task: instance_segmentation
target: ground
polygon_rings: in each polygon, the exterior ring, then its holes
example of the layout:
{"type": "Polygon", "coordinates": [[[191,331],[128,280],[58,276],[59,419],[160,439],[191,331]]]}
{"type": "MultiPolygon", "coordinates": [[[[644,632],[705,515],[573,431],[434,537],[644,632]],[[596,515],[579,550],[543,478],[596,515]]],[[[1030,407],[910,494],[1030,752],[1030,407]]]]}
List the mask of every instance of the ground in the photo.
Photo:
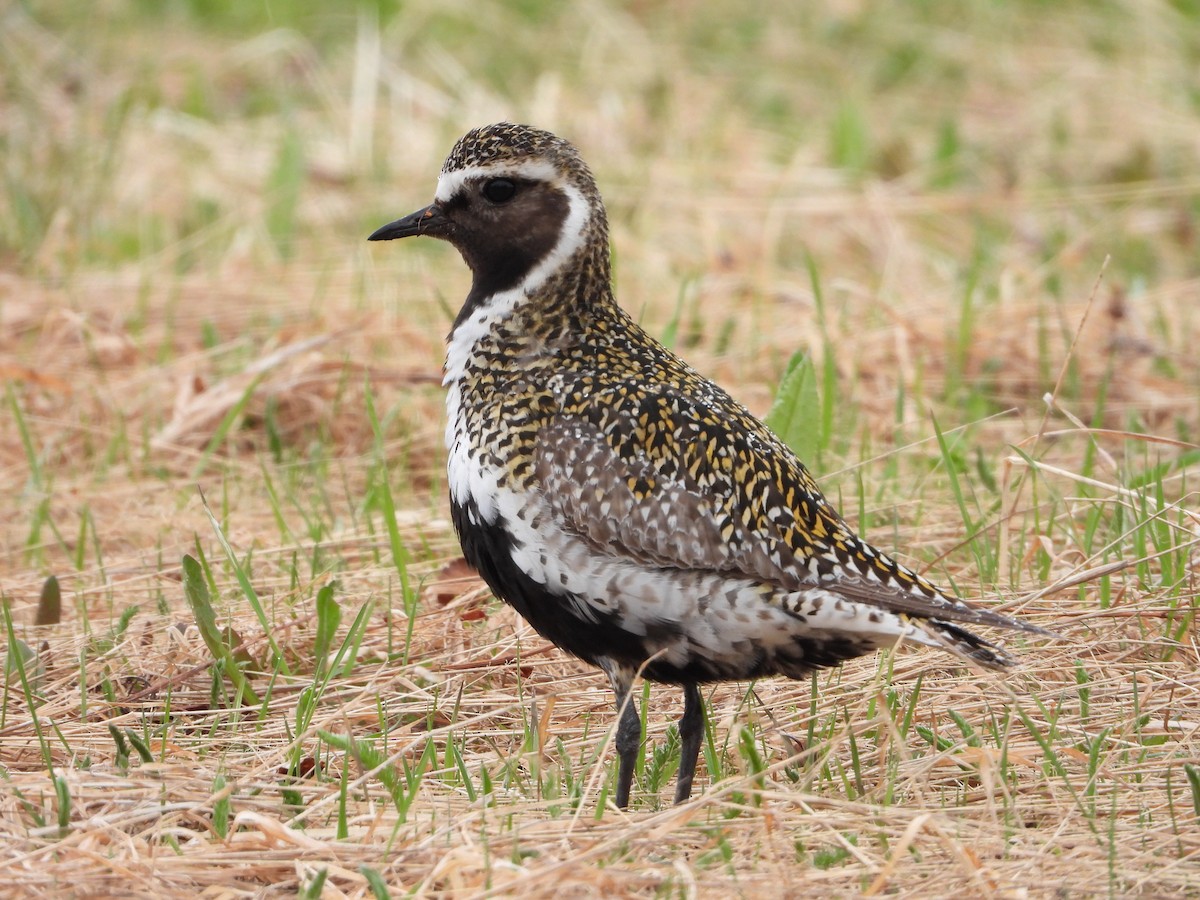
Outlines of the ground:
{"type": "Polygon", "coordinates": [[[0,716],[0,891],[27,896],[856,896],[1181,896],[1195,893],[1200,852],[1200,662],[1196,628],[1200,393],[1200,10],[1194,2],[835,4],[446,2],[362,3],[346,12],[298,3],[59,1],[0,10],[0,374],[0,586],[5,618],[5,694],[0,716]],[[370,231],[429,202],[443,155],[466,128],[508,117],[569,136],[592,165],[611,211],[618,298],[654,333],[787,434],[838,506],[869,539],[967,597],[1061,633],[1061,642],[999,635],[1024,663],[1011,677],[969,670],[945,654],[899,648],[802,681],[720,685],[705,691],[711,722],[692,803],[670,807],[680,692],[646,689],[648,740],[629,812],[612,808],[611,701],[605,678],[549,647],[463,567],[448,519],[442,451],[441,345],[470,277],[451,248],[432,242],[368,245],[370,231]]]}

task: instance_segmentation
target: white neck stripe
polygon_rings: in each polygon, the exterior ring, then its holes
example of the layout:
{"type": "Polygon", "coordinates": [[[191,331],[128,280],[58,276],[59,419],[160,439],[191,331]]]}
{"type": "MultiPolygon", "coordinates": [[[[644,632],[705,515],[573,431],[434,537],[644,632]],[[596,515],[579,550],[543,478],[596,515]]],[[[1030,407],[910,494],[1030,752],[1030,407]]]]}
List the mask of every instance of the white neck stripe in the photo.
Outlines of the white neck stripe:
{"type": "Polygon", "coordinates": [[[568,202],[568,211],[556,244],[515,289],[526,296],[535,291],[579,249],[583,242],[583,232],[591,216],[591,209],[587,200],[579,189],[562,176],[561,171],[547,160],[528,160],[520,163],[500,162],[443,172],[439,177],[434,202],[447,203],[470,182],[491,176],[511,176],[541,181],[562,191],[568,202]]]}
{"type": "Polygon", "coordinates": [[[568,214],[563,223],[559,238],[553,249],[527,274],[520,287],[526,295],[534,292],[570,258],[583,244],[583,233],[589,219],[591,210],[587,200],[575,186],[562,180],[558,185],[568,199],[568,214]]]}

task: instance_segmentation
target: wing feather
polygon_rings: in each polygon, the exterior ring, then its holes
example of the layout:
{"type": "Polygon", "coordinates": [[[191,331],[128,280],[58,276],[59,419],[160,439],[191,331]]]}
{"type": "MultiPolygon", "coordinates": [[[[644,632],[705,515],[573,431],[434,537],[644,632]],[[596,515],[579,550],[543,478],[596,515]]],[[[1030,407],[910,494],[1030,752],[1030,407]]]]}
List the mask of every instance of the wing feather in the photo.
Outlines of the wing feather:
{"type": "Polygon", "coordinates": [[[653,567],[706,571],[747,577],[795,591],[818,584],[855,602],[920,619],[1000,627],[1057,638],[1052,632],[958,601],[861,542],[826,502],[801,462],[769,432],[761,435],[733,429],[680,394],[666,389],[659,395],[617,393],[597,399],[580,413],[556,416],[540,430],[532,465],[544,499],[560,526],[588,542],[598,552],[623,556],[653,567]]]}

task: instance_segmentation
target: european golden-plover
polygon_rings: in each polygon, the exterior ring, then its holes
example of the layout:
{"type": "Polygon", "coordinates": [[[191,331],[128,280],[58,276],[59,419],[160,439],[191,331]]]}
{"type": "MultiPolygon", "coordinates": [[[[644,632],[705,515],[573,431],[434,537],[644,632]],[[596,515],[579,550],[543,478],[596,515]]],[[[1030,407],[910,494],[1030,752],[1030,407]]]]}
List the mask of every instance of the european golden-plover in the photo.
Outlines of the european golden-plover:
{"type": "Polygon", "coordinates": [[[681,685],[685,696],[676,802],[689,798],[705,725],[701,683],[779,675],[795,678],[901,641],[940,648],[992,669],[1011,667],[1013,658],[964,626],[981,624],[1054,637],[1044,629],[966,604],[860,539],[828,502],[797,455],[746,409],[645,332],[614,300],[606,212],[592,174],[571,143],[531,126],[503,123],[474,129],[459,140],[442,167],[433,203],[377,230],[373,242],[422,235],[446,240],[458,249],[473,274],[472,286],[449,335],[446,361],[448,474],[452,516],[465,556],[497,596],[513,606],[545,639],[607,673],[621,711],[615,741],[619,762],[615,803],[627,806],[641,734],[640,720],[629,691],[638,671],[651,681],[681,685]]]}

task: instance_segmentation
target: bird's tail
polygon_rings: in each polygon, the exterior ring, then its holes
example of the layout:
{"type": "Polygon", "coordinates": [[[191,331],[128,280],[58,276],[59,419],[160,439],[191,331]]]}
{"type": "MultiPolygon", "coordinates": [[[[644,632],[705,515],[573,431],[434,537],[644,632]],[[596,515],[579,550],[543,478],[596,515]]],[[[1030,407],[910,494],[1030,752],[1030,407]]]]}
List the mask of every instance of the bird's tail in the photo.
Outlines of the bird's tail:
{"type": "Polygon", "coordinates": [[[938,645],[964,660],[970,661],[989,669],[1002,671],[1016,668],[1020,663],[1002,648],[955,624],[932,619],[920,623],[922,633],[934,639],[938,645]]]}

